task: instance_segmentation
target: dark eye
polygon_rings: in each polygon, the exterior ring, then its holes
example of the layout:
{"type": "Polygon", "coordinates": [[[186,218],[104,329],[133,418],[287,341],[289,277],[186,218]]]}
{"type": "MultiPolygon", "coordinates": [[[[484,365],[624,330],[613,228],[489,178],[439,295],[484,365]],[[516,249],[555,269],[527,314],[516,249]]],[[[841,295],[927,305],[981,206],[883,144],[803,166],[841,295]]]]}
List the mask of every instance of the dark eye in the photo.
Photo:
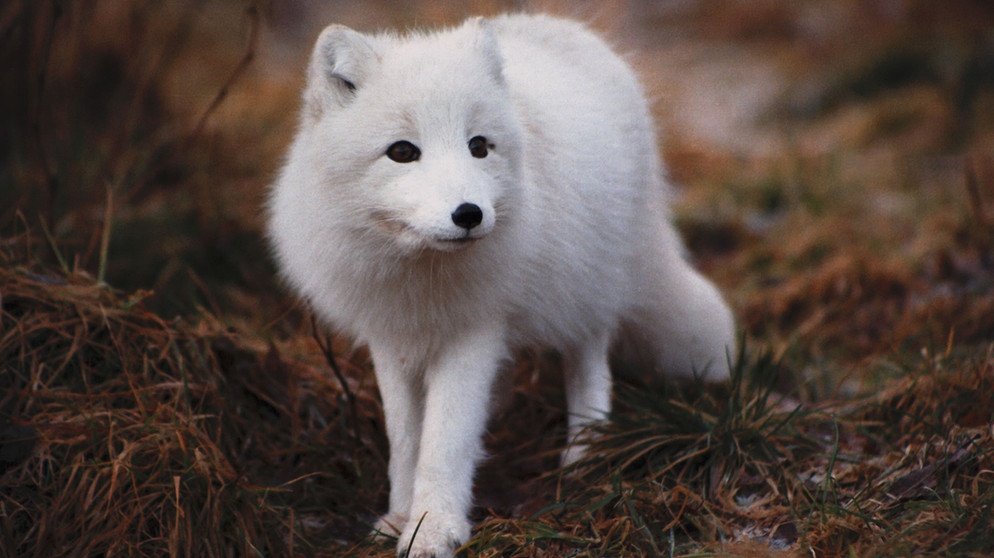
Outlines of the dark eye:
{"type": "Polygon", "coordinates": [[[492,145],[488,144],[487,139],[481,136],[475,136],[468,143],[469,150],[473,157],[480,158],[485,158],[488,154],[488,149],[493,147],[492,145]]]}
{"type": "Polygon", "coordinates": [[[387,148],[386,155],[392,160],[399,163],[407,163],[415,161],[419,159],[421,153],[418,147],[407,141],[403,140],[394,143],[387,148]]]}

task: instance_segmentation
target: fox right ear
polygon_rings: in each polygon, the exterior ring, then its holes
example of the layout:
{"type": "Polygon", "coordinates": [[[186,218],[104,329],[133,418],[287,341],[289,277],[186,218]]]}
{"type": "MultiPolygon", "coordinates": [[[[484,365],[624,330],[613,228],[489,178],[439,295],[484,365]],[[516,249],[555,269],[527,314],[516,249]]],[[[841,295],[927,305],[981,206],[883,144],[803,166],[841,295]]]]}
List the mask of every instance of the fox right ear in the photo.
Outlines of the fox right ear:
{"type": "Polygon", "coordinates": [[[318,118],[324,111],[336,106],[343,106],[350,102],[356,90],[361,87],[372,72],[377,62],[377,56],[370,41],[363,35],[347,27],[340,25],[330,25],[323,30],[316,43],[310,60],[305,98],[307,109],[313,118],[318,118]]]}

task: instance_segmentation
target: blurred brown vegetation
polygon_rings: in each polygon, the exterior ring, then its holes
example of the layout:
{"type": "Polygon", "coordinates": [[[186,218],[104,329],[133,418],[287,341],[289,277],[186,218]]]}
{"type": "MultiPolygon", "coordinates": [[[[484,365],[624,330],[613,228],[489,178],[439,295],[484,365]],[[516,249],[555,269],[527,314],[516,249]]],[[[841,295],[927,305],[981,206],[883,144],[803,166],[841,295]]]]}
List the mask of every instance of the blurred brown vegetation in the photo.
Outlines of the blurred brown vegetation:
{"type": "Polygon", "coordinates": [[[610,37],[640,71],[659,117],[663,154],[674,180],[676,217],[695,261],[727,292],[745,333],[747,365],[729,394],[659,386],[618,389],[619,411],[597,454],[570,477],[555,469],[564,416],[555,361],[530,355],[516,365],[517,386],[487,440],[494,454],[479,474],[476,536],[470,555],[659,555],[711,551],[738,554],[987,554],[994,551],[991,382],[994,303],[994,11],[983,0],[906,0],[611,2],[407,2],[10,0],[0,10],[0,556],[392,555],[389,546],[362,540],[386,496],[384,441],[374,381],[365,354],[312,331],[309,317],[280,285],[261,233],[265,189],[294,130],[302,72],[312,38],[332,20],[366,30],[456,23],[469,15],[538,8],[587,20],[610,37]]]}

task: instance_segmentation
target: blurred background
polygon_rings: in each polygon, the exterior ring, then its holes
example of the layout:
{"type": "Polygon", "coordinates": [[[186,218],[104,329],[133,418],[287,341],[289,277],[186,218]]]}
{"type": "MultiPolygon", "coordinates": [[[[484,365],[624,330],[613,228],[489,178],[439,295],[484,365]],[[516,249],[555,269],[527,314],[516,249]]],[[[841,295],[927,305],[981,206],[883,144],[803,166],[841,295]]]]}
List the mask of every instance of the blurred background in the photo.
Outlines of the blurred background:
{"type": "MultiPolygon", "coordinates": [[[[278,285],[260,231],[265,192],[294,129],[304,67],[313,40],[326,23],[337,22],[362,30],[413,29],[458,23],[470,15],[519,10],[545,11],[584,20],[603,33],[636,67],[653,102],[662,138],[660,148],[676,188],[677,215],[697,262],[727,291],[749,331],[786,346],[787,338],[833,325],[831,317],[803,308],[808,292],[847,280],[888,283],[853,286],[848,298],[881,298],[899,308],[874,308],[854,341],[861,352],[895,340],[875,328],[894,328],[895,313],[946,295],[971,295],[989,290],[994,133],[994,10],[981,0],[835,0],[823,2],[707,0],[562,2],[433,1],[395,2],[169,0],[164,2],[13,0],[0,9],[0,228],[7,237],[29,230],[51,236],[66,267],[86,270],[120,289],[154,291],[147,302],[165,315],[209,312],[260,331],[278,329],[289,302],[278,285]]],[[[933,333],[947,336],[959,311],[946,309],[933,333]]],[[[56,263],[47,242],[31,248],[31,256],[56,263]]],[[[982,323],[958,326],[959,335],[975,335],[982,323]]],[[[855,317],[841,310],[846,326],[855,317]]]]}
{"type": "MultiPolygon", "coordinates": [[[[5,274],[0,358],[22,358],[8,377],[12,396],[0,392],[0,417],[42,426],[76,420],[79,398],[57,407],[55,395],[22,397],[43,371],[62,370],[94,325],[63,335],[57,313],[43,339],[75,339],[43,360],[19,325],[27,301],[58,299],[77,309],[99,299],[93,324],[104,324],[106,308],[142,311],[196,339],[204,331],[205,360],[219,365],[217,376],[205,376],[204,413],[239,420],[196,435],[221,465],[200,485],[242,498],[228,508],[249,511],[260,486],[283,486],[259,511],[277,519],[269,548],[294,548],[294,532],[319,533],[317,547],[349,544],[362,537],[385,498],[385,449],[368,361],[339,341],[333,343],[348,383],[336,384],[305,309],[281,286],[262,233],[266,192],[294,132],[304,71],[312,43],[325,24],[341,23],[362,31],[422,29],[511,10],[544,11],[585,21],[605,36],[636,68],[650,97],[674,191],[674,214],[695,264],[718,283],[733,307],[748,348],[777,362],[774,384],[794,402],[817,405],[875,393],[913,393],[935,405],[933,416],[901,399],[894,414],[851,415],[842,444],[856,462],[875,452],[901,465],[849,469],[851,494],[864,494],[866,507],[917,499],[936,486],[913,452],[967,469],[958,445],[936,446],[928,428],[901,422],[917,411],[936,433],[984,426],[990,401],[990,344],[994,338],[994,9],[988,0],[788,0],[532,1],[104,0],[7,0],[0,4],[0,267],[5,274]],[[946,391],[893,382],[941,373],[970,377],[946,391]],[[104,289],[82,302],[57,279],[104,289]],[[890,483],[900,471],[912,486],[894,501],[890,483]],[[864,438],[871,422],[903,429],[864,438]],[[266,422],[269,446],[252,436],[266,422]],[[125,301],[105,302],[106,287],[125,301]],[[45,404],[61,419],[39,414],[45,404]]],[[[528,483],[555,466],[555,441],[528,446],[518,432],[562,432],[562,403],[554,384],[527,362],[519,363],[514,414],[503,415],[487,443],[538,458],[482,468],[480,506],[519,519],[545,506],[556,487],[528,483]]],[[[801,536],[828,556],[894,519],[889,507],[872,529],[855,514],[831,523],[791,524],[790,545],[801,536]]],[[[841,443],[834,409],[806,432],[815,440],[835,440],[835,447],[819,446],[816,466],[788,460],[749,465],[753,479],[788,466],[783,487],[801,483],[801,472],[828,468],[827,484],[841,443]]],[[[53,463],[65,459],[58,481],[49,480],[43,461],[22,467],[42,481],[10,481],[0,496],[75,483],[80,440],[48,433],[53,463]]],[[[23,548],[54,505],[32,493],[3,500],[14,517],[0,533],[0,550],[23,548]]],[[[982,482],[980,507],[954,500],[961,534],[988,533],[994,498],[982,482]]],[[[687,523],[679,501],[657,524],[681,527],[694,540],[716,540],[717,511],[687,523]]],[[[166,362],[172,356],[139,336],[137,362],[166,362]]],[[[147,491],[154,498],[180,487],[169,464],[147,491]]],[[[86,440],[86,452],[114,451],[108,440],[122,428],[110,427],[86,440]]],[[[779,499],[762,524],[772,538],[788,511],[779,499]]],[[[824,517],[827,499],[808,483],[802,491],[824,517]]],[[[150,526],[123,538],[109,530],[105,539],[144,542],[150,526]]],[[[181,435],[168,459],[193,459],[181,435]]],[[[189,400],[177,395],[161,400],[190,412],[189,400]]],[[[647,515],[670,510],[655,500],[640,508],[647,515]]],[[[740,525],[760,517],[748,510],[728,521],[740,525]]],[[[199,360],[176,353],[177,371],[199,360]]],[[[83,377],[98,358],[79,358],[83,377]]],[[[941,523],[934,540],[952,540],[941,523]]],[[[135,509],[149,509],[136,490],[135,509]]],[[[175,511],[163,503],[163,525],[175,511]]],[[[728,505],[726,519],[742,510],[728,505]]],[[[53,393],[65,393],[57,377],[53,393]]]]}

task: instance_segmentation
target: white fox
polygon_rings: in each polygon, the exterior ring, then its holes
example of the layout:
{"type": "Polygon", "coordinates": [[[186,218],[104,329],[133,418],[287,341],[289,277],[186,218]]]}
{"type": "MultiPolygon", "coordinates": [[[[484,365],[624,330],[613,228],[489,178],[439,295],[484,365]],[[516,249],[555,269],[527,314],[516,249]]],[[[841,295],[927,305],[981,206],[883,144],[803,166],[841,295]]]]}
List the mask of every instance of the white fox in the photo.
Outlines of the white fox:
{"type": "MultiPolygon", "coordinates": [[[[364,35],[337,24],[324,29],[312,54],[299,129],[269,200],[269,235],[285,278],[328,324],[370,347],[383,403],[390,448],[390,508],[376,528],[399,536],[398,553],[411,546],[411,556],[449,556],[469,538],[473,477],[482,446],[495,379],[515,350],[532,347],[556,350],[563,356],[571,441],[593,420],[603,418],[611,403],[610,351],[619,344],[643,366],[664,373],[721,381],[728,377],[734,343],[734,321],[718,290],[686,263],[678,235],[669,222],[664,181],[648,106],[634,73],[605,43],[578,23],[545,16],[513,15],[471,21],[434,33],[364,35]]],[[[568,464],[582,456],[582,442],[566,449],[562,460],[568,464]]]]}

